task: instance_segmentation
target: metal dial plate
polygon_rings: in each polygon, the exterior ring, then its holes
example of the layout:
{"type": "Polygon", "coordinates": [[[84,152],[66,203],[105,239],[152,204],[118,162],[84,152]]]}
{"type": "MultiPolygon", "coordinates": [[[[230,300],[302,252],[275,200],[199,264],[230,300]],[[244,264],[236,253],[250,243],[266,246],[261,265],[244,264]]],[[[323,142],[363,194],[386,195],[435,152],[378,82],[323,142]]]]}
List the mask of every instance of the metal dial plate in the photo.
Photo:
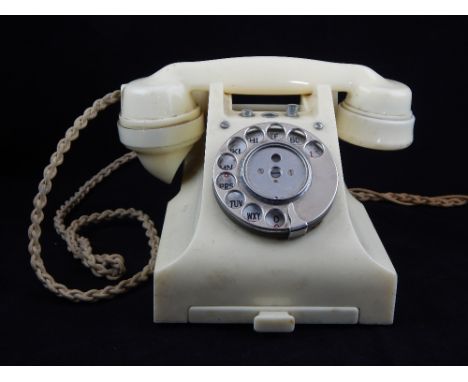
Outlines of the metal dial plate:
{"type": "Polygon", "coordinates": [[[213,167],[213,186],[217,201],[228,216],[245,227],[252,230],[276,236],[285,236],[291,238],[302,235],[319,223],[328,211],[335,197],[338,181],[336,166],[328,150],[318,138],[306,130],[287,123],[259,123],[241,130],[229,138],[220,148],[213,167]]]}

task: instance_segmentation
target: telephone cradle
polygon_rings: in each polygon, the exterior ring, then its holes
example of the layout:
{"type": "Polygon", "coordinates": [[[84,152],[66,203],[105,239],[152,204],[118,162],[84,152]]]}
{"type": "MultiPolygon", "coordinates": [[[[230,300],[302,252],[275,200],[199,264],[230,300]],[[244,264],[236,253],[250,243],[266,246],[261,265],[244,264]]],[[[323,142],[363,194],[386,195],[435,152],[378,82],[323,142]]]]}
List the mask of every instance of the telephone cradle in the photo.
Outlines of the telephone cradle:
{"type": "Polygon", "coordinates": [[[168,204],[154,272],[154,322],[159,323],[249,323],[258,331],[291,332],[297,324],[389,324],[393,322],[397,283],[397,274],[365,209],[348,191],[344,182],[338,138],[363,147],[382,150],[395,150],[405,148],[412,143],[414,119],[411,109],[411,90],[403,84],[385,79],[367,67],[294,58],[270,57],[248,57],[168,65],[151,76],[121,86],[121,112],[118,124],[119,137],[124,145],[137,153],[139,160],[148,171],[169,184],[183,161],[184,171],[180,191],[168,204]],[[298,103],[281,105],[232,103],[237,95],[266,96],[297,96],[298,103]],[[338,95],[346,92],[346,98],[338,104],[338,95]]]}

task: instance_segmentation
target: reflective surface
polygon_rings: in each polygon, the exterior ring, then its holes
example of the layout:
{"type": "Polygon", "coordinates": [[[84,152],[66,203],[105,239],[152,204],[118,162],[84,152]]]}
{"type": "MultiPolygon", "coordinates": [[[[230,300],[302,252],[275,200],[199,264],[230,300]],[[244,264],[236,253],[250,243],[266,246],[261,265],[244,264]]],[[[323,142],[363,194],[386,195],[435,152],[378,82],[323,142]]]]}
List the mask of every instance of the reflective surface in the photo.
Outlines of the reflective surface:
{"type": "Polygon", "coordinates": [[[220,149],[213,167],[213,186],[217,201],[228,216],[245,227],[261,233],[292,238],[300,236],[319,223],[328,211],[335,196],[338,180],[336,167],[330,154],[323,143],[315,136],[308,131],[287,123],[262,123],[249,126],[235,133],[220,149]]]}

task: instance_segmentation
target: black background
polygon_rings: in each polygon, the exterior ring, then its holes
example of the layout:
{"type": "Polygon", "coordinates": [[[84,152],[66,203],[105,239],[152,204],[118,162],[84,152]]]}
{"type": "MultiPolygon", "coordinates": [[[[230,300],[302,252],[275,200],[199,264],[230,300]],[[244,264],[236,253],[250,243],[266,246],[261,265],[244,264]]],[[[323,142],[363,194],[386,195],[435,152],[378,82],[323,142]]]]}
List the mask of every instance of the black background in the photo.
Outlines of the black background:
{"type": "MultiPolygon", "coordinates": [[[[408,208],[382,203],[365,204],[398,273],[399,283],[394,326],[298,326],[293,334],[257,334],[247,325],[153,325],[152,320],[152,289],[150,283],[122,297],[97,304],[76,304],[57,298],[41,286],[28,264],[27,233],[31,204],[42,170],[65,130],[93,100],[131,80],[148,75],[169,63],[238,56],[261,55],[292,56],[364,64],[386,77],[406,83],[413,89],[413,110],[416,116],[415,141],[411,148],[396,152],[378,152],[341,143],[346,184],[386,191],[401,191],[425,194],[468,193],[467,169],[466,60],[468,33],[467,18],[403,17],[208,17],[100,17],[2,18],[0,29],[2,37],[1,180],[2,188],[0,279],[0,362],[4,364],[265,364],[466,364],[468,267],[466,207],[447,209],[423,207],[408,208]]],[[[119,106],[114,106],[97,119],[74,146],[57,176],[47,209],[42,240],[45,264],[58,280],[79,289],[104,286],[65,251],[65,246],[52,228],[53,211],[91,175],[126,150],[118,140],[115,124],[119,106]]],[[[132,206],[148,212],[161,230],[167,201],[177,192],[178,183],[168,186],[151,177],[136,161],[105,182],[75,210],[73,217],[96,210],[132,206]]],[[[144,234],[135,223],[108,223],[86,231],[97,251],[119,252],[127,257],[128,272],[136,271],[148,260],[144,234]]]]}

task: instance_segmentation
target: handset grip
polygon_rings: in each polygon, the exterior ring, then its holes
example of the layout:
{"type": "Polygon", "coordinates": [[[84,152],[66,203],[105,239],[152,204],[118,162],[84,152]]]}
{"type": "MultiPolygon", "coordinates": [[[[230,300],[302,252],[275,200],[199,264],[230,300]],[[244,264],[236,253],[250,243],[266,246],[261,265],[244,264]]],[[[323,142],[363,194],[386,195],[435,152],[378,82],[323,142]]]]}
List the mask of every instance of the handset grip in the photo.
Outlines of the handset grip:
{"type": "Polygon", "coordinates": [[[208,91],[210,84],[217,82],[222,83],[226,93],[235,94],[278,95],[311,94],[318,84],[328,84],[335,91],[348,93],[345,102],[354,109],[369,114],[402,118],[411,118],[411,90],[405,85],[398,82],[385,79],[370,68],[361,65],[333,63],[306,59],[283,57],[242,57],[198,62],[176,63],[165,67],[149,77],[135,81],[123,87],[122,118],[134,119],[159,119],[174,116],[176,111],[180,114],[191,111],[195,105],[189,94],[193,91],[208,91]]]}

